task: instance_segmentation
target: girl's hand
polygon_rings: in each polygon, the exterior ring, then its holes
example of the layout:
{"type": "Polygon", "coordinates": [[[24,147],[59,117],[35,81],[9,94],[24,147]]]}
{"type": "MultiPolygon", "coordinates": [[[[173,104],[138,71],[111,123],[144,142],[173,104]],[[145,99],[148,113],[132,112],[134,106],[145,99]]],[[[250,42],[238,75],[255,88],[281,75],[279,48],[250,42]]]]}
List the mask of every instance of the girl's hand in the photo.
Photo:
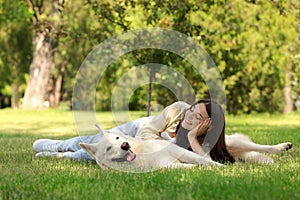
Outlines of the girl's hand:
{"type": "Polygon", "coordinates": [[[206,133],[206,132],[210,126],[211,124],[211,120],[212,119],[209,118],[205,119],[199,123],[199,125],[197,126],[188,133],[189,137],[193,137],[196,138],[201,135],[206,133]]]}
{"type": "Polygon", "coordinates": [[[211,120],[212,119],[208,118],[206,119],[198,125],[198,129],[197,132],[196,137],[206,133],[209,128],[211,124],[211,120]]]}
{"type": "Polygon", "coordinates": [[[199,143],[197,139],[198,136],[206,133],[211,124],[211,120],[212,119],[208,118],[200,122],[200,124],[190,131],[189,131],[188,135],[188,139],[190,143],[191,147],[193,151],[194,152],[202,156],[206,155],[205,151],[203,149],[199,143]]]}

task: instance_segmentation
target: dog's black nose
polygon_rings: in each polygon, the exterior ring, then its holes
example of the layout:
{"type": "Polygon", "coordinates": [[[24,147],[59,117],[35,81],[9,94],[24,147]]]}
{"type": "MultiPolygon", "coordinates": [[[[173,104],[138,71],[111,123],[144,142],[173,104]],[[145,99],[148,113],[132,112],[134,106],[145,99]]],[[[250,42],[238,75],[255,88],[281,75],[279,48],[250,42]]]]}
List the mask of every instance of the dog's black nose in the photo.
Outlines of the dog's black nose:
{"type": "Polygon", "coordinates": [[[130,149],[130,146],[128,142],[123,142],[121,145],[121,149],[127,151],[130,149]]]}

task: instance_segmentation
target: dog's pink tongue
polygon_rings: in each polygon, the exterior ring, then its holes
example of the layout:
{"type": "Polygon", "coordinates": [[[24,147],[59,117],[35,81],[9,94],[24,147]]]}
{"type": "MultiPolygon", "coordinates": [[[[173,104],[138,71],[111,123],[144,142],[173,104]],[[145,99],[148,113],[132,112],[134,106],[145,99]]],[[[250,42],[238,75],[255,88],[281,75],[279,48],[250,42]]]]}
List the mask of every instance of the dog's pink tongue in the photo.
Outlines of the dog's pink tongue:
{"type": "Polygon", "coordinates": [[[131,161],[135,159],[136,158],[136,154],[134,153],[130,150],[129,149],[127,157],[127,161],[131,161]]]}

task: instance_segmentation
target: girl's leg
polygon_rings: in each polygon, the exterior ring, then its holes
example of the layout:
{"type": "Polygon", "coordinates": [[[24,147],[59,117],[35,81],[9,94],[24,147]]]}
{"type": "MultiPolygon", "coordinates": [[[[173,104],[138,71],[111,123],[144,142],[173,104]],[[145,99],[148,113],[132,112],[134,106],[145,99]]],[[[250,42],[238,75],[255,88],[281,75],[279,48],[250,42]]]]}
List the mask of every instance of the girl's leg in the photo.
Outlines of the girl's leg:
{"type": "Polygon", "coordinates": [[[140,118],[136,120],[129,122],[126,123],[118,126],[114,128],[110,129],[110,131],[114,131],[121,132],[126,135],[133,137],[135,137],[136,134],[141,124],[142,123],[146,120],[150,120],[149,119],[148,117],[142,117],[144,118],[140,118]]]}
{"type": "Polygon", "coordinates": [[[58,150],[61,152],[73,152],[78,151],[83,149],[79,145],[81,142],[90,144],[99,142],[101,137],[100,134],[95,134],[97,135],[89,136],[80,136],[73,138],[65,140],[60,144],[59,143],[58,150]]]}
{"type": "Polygon", "coordinates": [[[101,136],[98,133],[97,135],[89,136],[80,136],[72,138],[65,140],[60,140],[42,139],[36,140],[33,145],[33,147],[34,151],[39,152],[70,152],[68,151],[74,152],[82,149],[81,148],[79,144],[80,143],[82,142],[87,143],[95,143],[99,141],[101,136]]]}
{"type": "MultiPolygon", "coordinates": [[[[42,139],[36,140],[33,145],[34,152],[75,152],[82,149],[81,148],[79,144],[79,143],[83,142],[89,144],[99,142],[101,137],[100,133],[92,136],[80,136],[72,138],[65,140],[60,140],[42,139]]],[[[110,131],[114,131],[121,132],[126,135],[128,135],[134,138],[140,126],[140,124],[149,119],[148,117],[144,117],[139,119],[138,119],[121,125],[114,128],[110,129],[110,131]]]]}

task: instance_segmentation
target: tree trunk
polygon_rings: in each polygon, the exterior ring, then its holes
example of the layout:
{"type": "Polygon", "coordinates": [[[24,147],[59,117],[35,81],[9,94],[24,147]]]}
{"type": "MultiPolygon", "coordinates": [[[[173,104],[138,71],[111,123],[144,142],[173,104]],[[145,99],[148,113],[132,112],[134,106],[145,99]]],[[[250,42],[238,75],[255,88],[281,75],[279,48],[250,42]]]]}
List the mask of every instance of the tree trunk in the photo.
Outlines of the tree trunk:
{"type": "Polygon", "coordinates": [[[291,77],[291,73],[288,71],[286,73],[285,71],[286,79],[286,83],[284,89],[284,98],[285,100],[284,113],[288,113],[292,111],[293,110],[293,106],[292,102],[291,93],[292,89],[290,84],[291,80],[290,81],[291,77]]]}
{"type": "Polygon", "coordinates": [[[18,67],[14,67],[13,70],[13,75],[14,79],[12,85],[12,89],[11,106],[13,108],[17,108],[19,107],[19,103],[21,96],[20,85],[21,87],[21,73],[19,68],[18,67]]]}
{"type": "Polygon", "coordinates": [[[19,106],[19,101],[21,96],[20,91],[20,80],[19,78],[15,78],[14,82],[13,80],[12,91],[11,103],[12,108],[18,108],[19,106]]]}
{"type": "Polygon", "coordinates": [[[61,92],[62,88],[63,80],[65,69],[66,68],[62,65],[60,66],[59,67],[59,74],[57,76],[55,81],[53,77],[53,81],[50,82],[50,85],[52,89],[52,91],[50,95],[50,103],[51,107],[58,108],[59,106],[61,96],[61,92]]]}
{"type": "Polygon", "coordinates": [[[51,0],[51,7],[48,19],[46,19],[40,16],[47,16],[46,9],[44,8],[45,4],[44,0],[40,1],[38,4],[32,0],[28,0],[27,2],[30,9],[34,10],[34,14],[32,20],[34,29],[33,40],[33,60],[30,66],[30,75],[29,82],[26,89],[23,104],[23,109],[41,109],[46,108],[50,106],[50,92],[52,88],[49,83],[51,76],[51,72],[54,66],[54,51],[58,44],[58,38],[62,27],[61,22],[61,14],[65,0],[51,0]]]}
{"type": "Polygon", "coordinates": [[[29,82],[27,86],[23,102],[23,108],[28,109],[41,109],[45,108],[49,106],[48,83],[50,79],[51,71],[54,65],[53,54],[51,51],[52,49],[51,40],[48,38],[50,37],[47,30],[43,30],[42,32],[37,33],[35,37],[33,38],[34,48],[33,60],[30,66],[30,75],[29,82]]]}
{"type": "Polygon", "coordinates": [[[61,70],[59,75],[58,76],[56,81],[55,88],[54,99],[55,107],[58,108],[60,101],[62,88],[64,73],[65,69],[63,65],[60,70],[61,70]]]}

